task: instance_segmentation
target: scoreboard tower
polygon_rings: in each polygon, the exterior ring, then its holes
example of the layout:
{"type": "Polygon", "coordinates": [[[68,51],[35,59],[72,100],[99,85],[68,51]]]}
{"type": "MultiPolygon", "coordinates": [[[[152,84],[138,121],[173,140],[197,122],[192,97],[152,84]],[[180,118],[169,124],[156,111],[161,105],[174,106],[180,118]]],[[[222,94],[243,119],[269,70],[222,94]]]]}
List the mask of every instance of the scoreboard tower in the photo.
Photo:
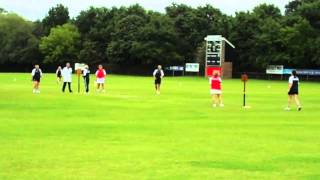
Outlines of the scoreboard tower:
{"type": "Polygon", "coordinates": [[[231,47],[235,48],[236,47],[225,38],[220,35],[209,35],[205,38],[206,42],[206,71],[205,76],[211,76],[213,71],[220,71],[220,74],[224,75],[223,74],[222,64],[225,62],[225,43],[227,42],[231,47]]]}

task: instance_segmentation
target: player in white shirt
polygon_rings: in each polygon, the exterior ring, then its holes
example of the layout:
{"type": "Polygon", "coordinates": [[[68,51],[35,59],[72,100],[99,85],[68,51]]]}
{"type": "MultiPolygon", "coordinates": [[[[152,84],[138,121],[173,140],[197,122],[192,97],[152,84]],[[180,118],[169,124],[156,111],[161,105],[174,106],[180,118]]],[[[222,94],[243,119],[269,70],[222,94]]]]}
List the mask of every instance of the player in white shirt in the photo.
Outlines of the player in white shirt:
{"type": "Polygon", "coordinates": [[[153,76],[155,80],[155,84],[156,94],[158,94],[159,96],[160,92],[161,83],[163,76],[164,78],[164,73],[162,69],[162,66],[160,65],[158,65],[157,69],[154,70],[153,75],[153,76]]]}
{"type": "Polygon", "coordinates": [[[86,93],[89,93],[89,89],[90,77],[90,72],[89,67],[90,66],[86,65],[83,71],[83,75],[82,73],[83,77],[85,86],[85,89],[86,93]]]}
{"type": "Polygon", "coordinates": [[[33,93],[40,93],[39,84],[40,86],[40,80],[42,76],[42,72],[40,68],[39,69],[39,65],[35,65],[35,66],[31,73],[32,77],[33,85],[34,83],[33,88],[33,93]]]}
{"type": "Polygon", "coordinates": [[[293,99],[295,100],[297,107],[298,111],[301,111],[302,109],[300,100],[299,95],[299,77],[298,79],[296,71],[292,71],[292,73],[289,79],[288,94],[288,105],[286,109],[284,110],[291,110],[291,106],[293,99]]]}
{"type": "Polygon", "coordinates": [[[69,62],[68,64],[67,62],[66,67],[65,66],[62,70],[63,83],[62,92],[65,92],[66,85],[68,84],[68,88],[70,93],[72,93],[71,85],[72,81],[72,69],[69,62]]]}

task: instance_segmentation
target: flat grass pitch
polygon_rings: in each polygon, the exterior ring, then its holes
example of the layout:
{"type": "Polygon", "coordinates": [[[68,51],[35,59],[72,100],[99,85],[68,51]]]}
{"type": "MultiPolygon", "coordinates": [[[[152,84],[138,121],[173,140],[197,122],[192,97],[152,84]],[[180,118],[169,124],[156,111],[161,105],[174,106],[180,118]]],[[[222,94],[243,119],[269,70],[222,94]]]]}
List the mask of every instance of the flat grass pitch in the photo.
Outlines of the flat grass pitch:
{"type": "MultiPolygon", "coordinates": [[[[248,104],[253,108],[245,110],[241,109],[242,97],[242,85],[240,80],[227,80],[223,82],[224,92],[225,108],[212,109],[210,100],[208,80],[199,77],[165,78],[161,96],[154,95],[153,79],[149,77],[119,76],[107,76],[107,94],[92,93],[88,95],[75,93],[62,94],[53,74],[46,74],[41,85],[41,95],[32,94],[30,74],[0,74],[0,179],[152,179],[320,179],[320,84],[301,82],[301,96],[304,107],[302,112],[293,111],[287,112],[283,110],[286,105],[287,82],[283,81],[248,81],[248,104]]],[[[76,76],[72,87],[76,91],[76,76]]]]}

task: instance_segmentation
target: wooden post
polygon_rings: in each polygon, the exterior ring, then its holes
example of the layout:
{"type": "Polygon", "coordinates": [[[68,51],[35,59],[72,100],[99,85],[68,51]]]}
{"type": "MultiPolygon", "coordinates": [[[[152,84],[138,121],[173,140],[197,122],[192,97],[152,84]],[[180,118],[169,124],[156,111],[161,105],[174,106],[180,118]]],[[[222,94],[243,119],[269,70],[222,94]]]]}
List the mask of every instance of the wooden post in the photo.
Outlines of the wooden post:
{"type": "Polygon", "coordinates": [[[80,93],[80,79],[81,73],[81,69],[77,69],[78,81],[78,93],[80,93]]]}
{"type": "Polygon", "coordinates": [[[244,85],[243,88],[243,108],[244,108],[248,107],[246,105],[246,84],[248,80],[248,75],[245,73],[243,73],[241,77],[241,81],[242,81],[244,85]]]}

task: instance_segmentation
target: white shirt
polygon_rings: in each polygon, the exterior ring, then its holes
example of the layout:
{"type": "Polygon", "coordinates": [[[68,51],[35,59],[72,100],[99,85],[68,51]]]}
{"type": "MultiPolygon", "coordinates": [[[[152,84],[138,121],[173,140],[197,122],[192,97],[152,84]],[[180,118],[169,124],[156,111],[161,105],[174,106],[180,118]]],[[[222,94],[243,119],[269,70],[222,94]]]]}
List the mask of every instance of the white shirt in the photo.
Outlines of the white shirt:
{"type": "Polygon", "coordinates": [[[89,74],[90,72],[90,70],[88,69],[84,69],[83,72],[83,76],[86,76],[88,72],[89,74]]]}
{"type": "Polygon", "coordinates": [[[290,76],[289,80],[289,84],[293,84],[294,81],[297,81],[299,84],[299,78],[298,77],[290,76]]]}
{"type": "Polygon", "coordinates": [[[71,68],[64,67],[62,70],[62,75],[64,83],[65,82],[72,82],[72,68],[70,67],[71,68]]]}
{"type": "MultiPolygon", "coordinates": [[[[31,76],[32,74],[32,77],[35,75],[36,69],[35,67],[32,71],[31,76]]],[[[39,69],[40,75],[40,77],[42,77],[42,73],[41,69],[39,69]]]]}
{"type": "MultiPolygon", "coordinates": [[[[158,71],[158,69],[155,69],[153,73],[153,76],[155,76],[158,71]]],[[[163,70],[160,70],[161,76],[161,78],[164,77],[164,74],[163,70]]]]}

